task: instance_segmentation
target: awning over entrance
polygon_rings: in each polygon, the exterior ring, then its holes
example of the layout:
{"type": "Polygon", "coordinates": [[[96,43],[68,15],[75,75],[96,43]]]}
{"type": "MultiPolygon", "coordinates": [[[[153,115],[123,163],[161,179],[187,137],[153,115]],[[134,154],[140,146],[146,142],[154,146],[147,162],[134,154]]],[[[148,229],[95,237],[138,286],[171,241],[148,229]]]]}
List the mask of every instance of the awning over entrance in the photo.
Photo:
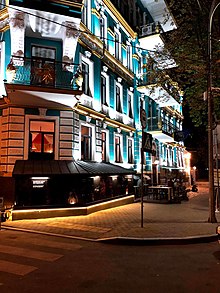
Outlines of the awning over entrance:
{"type": "Polygon", "coordinates": [[[90,176],[107,175],[127,175],[137,173],[133,170],[124,168],[123,167],[108,163],[89,162],[81,161],[59,160],[17,160],[14,167],[13,176],[29,175],[32,176],[40,176],[63,175],[86,175],[90,176]]]}

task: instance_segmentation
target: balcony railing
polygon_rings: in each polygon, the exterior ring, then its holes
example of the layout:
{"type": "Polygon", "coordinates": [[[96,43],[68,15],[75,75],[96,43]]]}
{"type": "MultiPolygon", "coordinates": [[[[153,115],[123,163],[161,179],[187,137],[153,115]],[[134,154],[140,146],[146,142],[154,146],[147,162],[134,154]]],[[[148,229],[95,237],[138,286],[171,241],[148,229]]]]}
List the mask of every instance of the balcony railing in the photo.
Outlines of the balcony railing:
{"type": "Polygon", "coordinates": [[[162,131],[162,132],[171,136],[177,131],[179,130],[174,124],[160,117],[151,117],[147,119],[147,129],[149,132],[154,131],[162,131]]]}
{"type": "Polygon", "coordinates": [[[152,22],[154,23],[147,24],[140,27],[140,37],[143,37],[151,35],[156,34],[163,32],[163,30],[160,23],[158,22],[152,22]]]}
{"type": "MultiPolygon", "coordinates": [[[[15,70],[15,73],[12,82],[13,84],[17,84],[34,86],[54,88],[61,89],[67,89],[78,90],[79,88],[76,83],[78,77],[77,73],[77,69],[79,68],[78,64],[59,62],[50,59],[34,57],[33,59],[13,56],[10,63],[15,70]]],[[[6,81],[9,82],[9,80],[6,81]]]]}

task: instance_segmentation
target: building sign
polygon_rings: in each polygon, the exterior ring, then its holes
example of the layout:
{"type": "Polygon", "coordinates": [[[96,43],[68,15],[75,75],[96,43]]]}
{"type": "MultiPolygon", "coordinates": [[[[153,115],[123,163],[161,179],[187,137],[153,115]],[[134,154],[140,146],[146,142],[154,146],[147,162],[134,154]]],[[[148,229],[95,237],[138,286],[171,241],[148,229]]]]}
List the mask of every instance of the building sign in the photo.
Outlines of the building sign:
{"type": "Polygon", "coordinates": [[[147,152],[152,153],[152,135],[150,133],[144,132],[143,131],[143,136],[142,147],[144,152],[147,152]]]}
{"type": "Polygon", "coordinates": [[[33,188],[41,188],[45,187],[46,184],[49,178],[47,177],[34,177],[30,178],[32,179],[33,188]]]}

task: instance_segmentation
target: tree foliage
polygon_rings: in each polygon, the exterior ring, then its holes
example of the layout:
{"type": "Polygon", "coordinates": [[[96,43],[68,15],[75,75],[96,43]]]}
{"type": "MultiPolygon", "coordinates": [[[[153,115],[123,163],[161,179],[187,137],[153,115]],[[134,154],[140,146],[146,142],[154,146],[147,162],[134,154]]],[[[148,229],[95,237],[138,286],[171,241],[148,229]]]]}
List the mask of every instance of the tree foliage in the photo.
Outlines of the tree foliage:
{"type": "MultiPolygon", "coordinates": [[[[176,0],[168,0],[169,9],[174,16],[177,28],[163,35],[165,43],[165,48],[157,48],[155,55],[157,55],[157,59],[165,58],[161,56],[174,59],[176,63],[176,67],[171,69],[161,68],[155,66],[157,77],[160,70],[160,76],[157,80],[163,80],[168,75],[172,77],[178,83],[185,93],[183,102],[188,104],[189,113],[192,120],[196,126],[207,125],[207,101],[204,100],[204,94],[207,90],[208,64],[208,57],[207,53],[208,43],[208,31],[209,13],[212,1],[208,0],[186,0],[182,1],[176,0]]],[[[216,117],[220,118],[220,108],[219,104],[220,96],[219,92],[220,84],[220,63],[217,62],[220,58],[220,16],[220,5],[214,15],[212,23],[212,57],[213,87],[218,89],[214,91],[216,117]]],[[[165,11],[164,17],[164,21],[171,21],[165,11]]]]}

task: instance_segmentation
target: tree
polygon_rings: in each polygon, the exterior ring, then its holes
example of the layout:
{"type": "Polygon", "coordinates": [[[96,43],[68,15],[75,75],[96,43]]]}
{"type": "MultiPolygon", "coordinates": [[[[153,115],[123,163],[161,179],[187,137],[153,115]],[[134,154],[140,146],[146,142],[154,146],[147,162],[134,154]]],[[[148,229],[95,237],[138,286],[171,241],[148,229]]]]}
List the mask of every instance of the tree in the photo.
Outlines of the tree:
{"type": "MultiPolygon", "coordinates": [[[[157,47],[156,51],[153,55],[154,60],[159,60],[167,58],[174,59],[176,63],[176,67],[167,69],[165,64],[163,69],[160,62],[154,67],[155,70],[150,74],[157,76],[158,83],[164,83],[167,75],[174,79],[184,91],[184,103],[188,103],[189,114],[195,126],[207,126],[207,101],[204,99],[207,88],[208,61],[207,54],[208,24],[210,6],[212,1],[206,0],[187,0],[183,1],[173,0],[168,1],[169,8],[174,16],[176,22],[177,28],[168,33],[164,33],[163,36],[165,43],[165,47],[157,47]]],[[[220,17],[220,9],[218,9],[213,19],[212,34],[212,55],[213,87],[219,89],[220,87],[220,27],[219,23],[220,17]]],[[[214,100],[216,117],[220,120],[220,95],[219,90],[214,91],[214,100]]],[[[164,17],[164,21],[171,21],[165,10],[164,17]]]]}

